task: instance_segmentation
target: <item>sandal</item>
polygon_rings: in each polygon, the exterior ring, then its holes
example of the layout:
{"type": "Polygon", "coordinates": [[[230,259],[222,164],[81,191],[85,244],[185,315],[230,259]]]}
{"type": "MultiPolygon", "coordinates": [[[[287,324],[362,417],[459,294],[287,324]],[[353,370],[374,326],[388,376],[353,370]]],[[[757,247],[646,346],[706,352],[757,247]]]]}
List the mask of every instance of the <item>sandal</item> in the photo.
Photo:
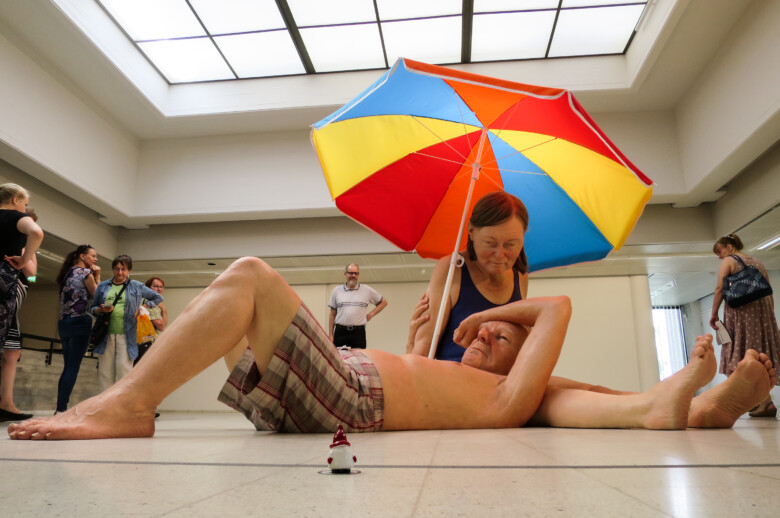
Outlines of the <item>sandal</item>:
{"type": "Polygon", "coordinates": [[[767,407],[762,410],[758,409],[758,408],[753,411],[749,411],[749,416],[752,417],[761,418],[766,417],[771,418],[775,418],[777,414],[777,409],[774,403],[770,403],[767,407]]]}

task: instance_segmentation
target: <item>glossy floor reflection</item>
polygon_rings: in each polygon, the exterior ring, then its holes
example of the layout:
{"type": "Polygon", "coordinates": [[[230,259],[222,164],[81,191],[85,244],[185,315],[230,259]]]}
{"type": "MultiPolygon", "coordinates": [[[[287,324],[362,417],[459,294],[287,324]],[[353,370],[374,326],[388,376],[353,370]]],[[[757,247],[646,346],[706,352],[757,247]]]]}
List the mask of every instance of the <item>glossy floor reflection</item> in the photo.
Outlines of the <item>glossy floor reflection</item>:
{"type": "Polygon", "coordinates": [[[309,516],[542,516],[699,517],[776,516],[780,509],[780,432],[776,419],[740,419],[734,429],[657,432],[638,430],[584,430],[531,428],[507,430],[402,432],[348,435],[361,474],[339,476],[318,474],[325,468],[331,435],[287,435],[257,432],[238,414],[165,414],[158,421],[154,439],[22,443],[8,440],[3,426],[0,442],[0,507],[4,516],[309,516]]]}

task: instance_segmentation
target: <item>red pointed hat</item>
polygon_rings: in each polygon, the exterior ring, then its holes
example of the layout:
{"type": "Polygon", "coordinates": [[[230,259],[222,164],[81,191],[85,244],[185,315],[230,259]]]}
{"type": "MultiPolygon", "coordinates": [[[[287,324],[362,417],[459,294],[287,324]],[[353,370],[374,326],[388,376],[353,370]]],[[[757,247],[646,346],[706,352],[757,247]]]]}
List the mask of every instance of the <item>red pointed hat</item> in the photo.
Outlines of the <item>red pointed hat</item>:
{"type": "Polygon", "coordinates": [[[341,424],[339,424],[336,432],[334,435],[332,444],[329,446],[332,448],[343,445],[350,446],[350,444],[347,439],[346,435],[341,424]]]}

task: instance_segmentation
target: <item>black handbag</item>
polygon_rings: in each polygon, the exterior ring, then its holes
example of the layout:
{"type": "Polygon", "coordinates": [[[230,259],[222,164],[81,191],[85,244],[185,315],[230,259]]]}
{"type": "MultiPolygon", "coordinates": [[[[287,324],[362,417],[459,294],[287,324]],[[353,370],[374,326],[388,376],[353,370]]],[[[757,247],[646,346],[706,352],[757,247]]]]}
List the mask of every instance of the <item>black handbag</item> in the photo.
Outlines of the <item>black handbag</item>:
{"type": "MultiPolygon", "coordinates": [[[[108,333],[111,312],[102,313],[97,316],[92,329],[90,339],[90,344],[95,347],[101,344],[107,335],[108,333]]],[[[123,286],[116,298],[114,302],[114,306],[118,302],[129,283],[129,279],[123,286]]]]}
{"type": "Polygon", "coordinates": [[[735,255],[730,256],[738,261],[743,265],[744,269],[729,276],[724,279],[723,296],[727,304],[732,308],[736,308],[772,294],[773,291],[767,280],[754,265],[747,266],[739,256],[735,255]]]}

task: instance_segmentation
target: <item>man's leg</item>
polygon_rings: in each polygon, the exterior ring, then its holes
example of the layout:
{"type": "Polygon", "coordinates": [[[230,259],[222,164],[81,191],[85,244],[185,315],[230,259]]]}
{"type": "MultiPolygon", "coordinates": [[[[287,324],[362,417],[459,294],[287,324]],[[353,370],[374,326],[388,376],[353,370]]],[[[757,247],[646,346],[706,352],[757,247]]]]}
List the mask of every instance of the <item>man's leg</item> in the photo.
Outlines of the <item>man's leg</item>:
{"type": "Polygon", "coordinates": [[[246,337],[262,374],[273,356],[274,349],[300,307],[300,299],[284,280],[265,263],[255,258],[244,258],[235,262],[203,292],[191,302],[183,312],[160,337],[141,363],[120,381],[103,393],[51,418],[33,419],[9,427],[9,436],[13,439],[73,439],[152,436],[154,432],[154,411],[165,397],[217,360],[232,351],[241,340],[246,337]]]}
{"type": "Polygon", "coordinates": [[[549,387],[542,402],[533,419],[531,424],[560,427],[585,428],[637,428],[660,429],[683,429],[687,427],[689,410],[696,390],[708,383],[714,375],[717,366],[710,335],[700,337],[693,351],[688,365],[673,375],[657,384],[647,392],[627,395],[609,394],[577,389],[549,387]]]}
{"type": "Polygon", "coordinates": [[[362,327],[354,330],[353,342],[354,342],[353,348],[366,349],[366,326],[362,327]]]}
{"type": "Polygon", "coordinates": [[[735,371],[729,376],[727,380],[708,390],[693,399],[688,426],[700,428],[725,428],[733,426],[737,418],[765,399],[767,395],[776,382],[776,374],[774,366],[765,353],[758,354],[755,350],[747,350],[744,358],[739,363],[735,371]]]}

